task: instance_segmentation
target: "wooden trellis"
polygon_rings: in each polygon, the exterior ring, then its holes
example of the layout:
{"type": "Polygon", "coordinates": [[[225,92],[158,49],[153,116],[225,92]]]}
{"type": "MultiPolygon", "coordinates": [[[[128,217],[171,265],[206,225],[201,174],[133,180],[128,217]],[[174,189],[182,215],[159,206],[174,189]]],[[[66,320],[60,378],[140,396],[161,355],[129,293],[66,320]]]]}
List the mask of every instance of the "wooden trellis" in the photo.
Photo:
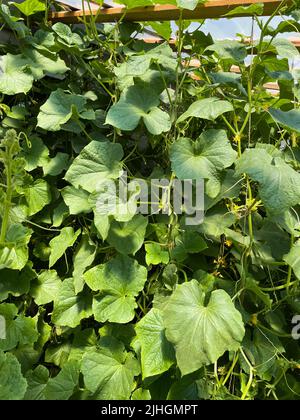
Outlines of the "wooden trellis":
{"type": "MultiPolygon", "coordinates": [[[[180,8],[170,5],[159,5],[127,9],[124,7],[105,7],[97,9],[87,10],[53,12],[48,16],[52,22],[62,22],[66,24],[72,24],[81,22],[84,17],[87,21],[93,16],[98,23],[112,23],[122,19],[122,21],[138,22],[149,21],[169,21],[178,20],[182,12],[182,19],[192,20],[209,19],[216,19],[226,17],[225,15],[239,6],[248,6],[260,3],[264,4],[263,16],[271,16],[283,2],[279,0],[211,0],[203,4],[199,5],[194,11],[184,9],[181,13],[180,8]]],[[[160,43],[165,41],[159,38],[145,38],[143,42],[150,43],[160,43]]],[[[279,90],[278,83],[266,83],[265,88],[273,90],[279,90]]],[[[294,38],[289,40],[300,50],[300,39],[294,38]]],[[[168,44],[175,47],[177,41],[173,39],[168,44]]],[[[235,14],[235,17],[244,16],[252,16],[252,14],[243,14],[235,14]]],[[[292,4],[292,0],[287,0],[285,4],[292,4]]],[[[199,67],[199,63],[193,63],[195,67],[199,67]]],[[[237,72],[238,70],[234,68],[230,71],[237,72]]]]}
{"type": "MultiPolygon", "coordinates": [[[[178,20],[180,16],[180,11],[177,7],[169,5],[154,5],[156,6],[139,7],[131,9],[127,9],[124,7],[103,8],[99,10],[86,11],[62,12],[54,12],[50,14],[50,19],[54,22],[60,21],[66,23],[78,23],[85,14],[86,20],[92,15],[95,17],[97,22],[114,22],[121,19],[125,21],[165,21],[178,20]]],[[[193,11],[185,9],[182,12],[182,18],[190,20],[195,20],[213,18],[211,19],[220,18],[238,6],[248,6],[259,3],[264,3],[264,10],[263,15],[268,16],[273,14],[282,2],[279,0],[212,0],[200,5],[193,11]]],[[[292,3],[292,0],[287,0],[287,4],[292,3]]],[[[244,13],[239,16],[245,16],[244,13]]]]}

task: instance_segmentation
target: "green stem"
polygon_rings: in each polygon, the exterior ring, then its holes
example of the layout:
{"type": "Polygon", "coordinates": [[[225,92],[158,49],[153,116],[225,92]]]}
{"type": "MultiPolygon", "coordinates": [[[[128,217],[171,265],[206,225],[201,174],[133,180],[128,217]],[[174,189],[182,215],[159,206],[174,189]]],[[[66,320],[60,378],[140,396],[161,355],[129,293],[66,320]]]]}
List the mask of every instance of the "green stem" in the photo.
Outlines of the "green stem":
{"type": "MultiPolygon", "coordinates": [[[[287,286],[286,284],[282,285],[269,288],[260,288],[262,291],[269,292],[280,290],[283,290],[288,287],[287,286]]],[[[290,282],[289,286],[291,286],[299,282],[297,280],[293,282],[290,282]]]]}
{"type": "MultiPolygon", "coordinates": [[[[286,287],[287,291],[287,293],[289,293],[289,289],[291,285],[292,272],[292,268],[293,267],[289,266],[288,271],[287,279],[285,287],[286,287]]],[[[291,238],[291,248],[293,247],[295,239],[295,237],[292,233],[291,238]]]]}
{"type": "Polygon", "coordinates": [[[250,371],[249,378],[248,382],[244,391],[242,395],[241,400],[245,400],[246,399],[248,395],[253,381],[254,375],[254,370],[251,364],[246,356],[244,352],[241,347],[240,351],[244,359],[248,366],[250,371]]]}
{"type": "Polygon", "coordinates": [[[240,356],[236,355],[229,370],[228,371],[226,376],[222,382],[223,387],[224,386],[230,377],[235,367],[237,362],[238,362],[239,357],[240,356]]]}
{"type": "Polygon", "coordinates": [[[13,191],[12,178],[12,166],[11,168],[12,156],[11,149],[7,149],[7,158],[5,162],[6,176],[6,182],[7,184],[5,200],[4,211],[1,228],[0,241],[0,243],[4,243],[6,238],[6,235],[8,227],[9,215],[11,207],[12,195],[13,191]]]}

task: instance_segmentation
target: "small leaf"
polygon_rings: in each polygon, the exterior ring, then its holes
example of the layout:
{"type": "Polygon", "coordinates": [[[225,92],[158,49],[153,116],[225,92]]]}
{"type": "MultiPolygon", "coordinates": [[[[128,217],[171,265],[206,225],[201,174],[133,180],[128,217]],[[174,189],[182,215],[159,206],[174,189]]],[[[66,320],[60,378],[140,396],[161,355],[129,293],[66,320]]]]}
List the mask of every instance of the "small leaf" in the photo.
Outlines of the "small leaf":
{"type": "Polygon", "coordinates": [[[49,244],[50,245],[51,251],[49,262],[49,266],[50,268],[63,256],[65,252],[68,248],[73,246],[81,232],[80,228],[74,233],[73,227],[66,227],[61,230],[60,234],[51,240],[49,244]]]}
{"type": "Polygon", "coordinates": [[[69,208],[70,214],[76,215],[83,213],[90,213],[92,210],[89,200],[90,193],[81,188],[77,188],[70,186],[63,188],[61,193],[66,204],[69,208]]]}
{"type": "Polygon", "coordinates": [[[134,318],[135,314],[134,310],[137,306],[135,298],[143,288],[147,278],[147,271],[145,267],[141,266],[134,260],[126,256],[119,256],[103,265],[95,266],[83,275],[85,281],[92,290],[96,291],[100,291],[99,295],[94,297],[93,308],[95,319],[100,322],[105,322],[107,321],[119,323],[125,323],[129,322],[134,318]]]}
{"type": "Polygon", "coordinates": [[[109,337],[104,337],[100,342],[100,347],[98,351],[90,351],[85,354],[82,361],[81,371],[83,372],[85,387],[95,395],[95,399],[102,400],[129,400],[130,395],[134,387],[134,377],[140,374],[139,364],[131,352],[126,352],[123,344],[109,337]]]}
{"type": "Polygon", "coordinates": [[[22,190],[26,199],[28,206],[28,215],[31,216],[37,213],[42,210],[45,206],[51,202],[51,194],[49,184],[45,181],[41,179],[37,179],[30,185],[24,186],[22,190]]]}
{"type": "Polygon", "coordinates": [[[36,0],[26,0],[21,3],[13,2],[11,3],[17,8],[26,16],[30,16],[39,12],[45,11],[46,10],[46,6],[42,1],[36,0]]]}
{"type": "Polygon", "coordinates": [[[237,41],[229,40],[222,40],[218,41],[215,41],[214,44],[207,47],[206,50],[216,52],[221,59],[225,59],[231,62],[236,63],[240,63],[244,62],[244,61],[247,56],[247,51],[244,45],[237,41]]]}
{"type": "Polygon", "coordinates": [[[247,6],[240,6],[236,7],[232,10],[223,15],[227,17],[232,16],[247,16],[254,15],[259,16],[263,14],[264,8],[264,4],[262,3],[257,3],[247,6]]]}
{"type": "Polygon", "coordinates": [[[152,244],[147,244],[145,245],[146,255],[146,261],[147,265],[154,264],[152,265],[157,265],[161,263],[166,264],[168,264],[169,260],[169,254],[168,252],[163,250],[160,244],[150,243],[152,244]]]}
{"type": "Polygon", "coordinates": [[[228,101],[220,100],[217,98],[212,97],[210,98],[202,99],[195,102],[189,107],[187,111],[178,118],[177,123],[180,123],[191,117],[201,118],[213,121],[221,115],[227,112],[233,111],[233,105],[228,101]]]}
{"type": "Polygon", "coordinates": [[[125,223],[114,221],[111,224],[107,239],[110,245],[114,246],[119,253],[127,255],[131,254],[135,255],[138,250],[142,247],[144,240],[147,226],[148,222],[147,218],[139,214],[135,216],[129,221],[125,223]]]}
{"type": "Polygon", "coordinates": [[[293,246],[290,252],[284,257],[284,261],[291,267],[292,267],[296,277],[300,280],[300,241],[297,241],[293,246]]]}
{"type": "Polygon", "coordinates": [[[145,315],[136,325],[137,340],[141,348],[141,359],[143,379],[160,374],[168,370],[175,363],[175,356],[173,347],[167,340],[165,336],[165,330],[161,313],[159,309],[153,309],[145,315]]]}
{"type": "Polygon", "coordinates": [[[74,286],[73,279],[70,278],[63,281],[58,295],[54,303],[54,307],[52,315],[52,322],[59,326],[68,326],[74,328],[79,324],[82,319],[90,317],[92,314],[92,296],[89,294],[85,294],[83,293],[76,295],[74,286]]]}
{"type": "Polygon", "coordinates": [[[32,282],[31,288],[30,292],[34,299],[37,305],[43,305],[51,302],[55,300],[58,296],[60,289],[61,285],[61,281],[57,274],[56,270],[45,270],[40,273],[35,281],[32,282]]]}

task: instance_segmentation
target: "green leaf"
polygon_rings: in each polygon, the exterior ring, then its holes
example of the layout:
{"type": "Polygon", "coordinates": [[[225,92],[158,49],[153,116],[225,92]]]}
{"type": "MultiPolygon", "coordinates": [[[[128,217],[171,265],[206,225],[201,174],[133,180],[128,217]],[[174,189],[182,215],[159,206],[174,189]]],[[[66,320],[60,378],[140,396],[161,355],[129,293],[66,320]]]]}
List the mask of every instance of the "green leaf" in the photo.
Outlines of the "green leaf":
{"type": "Polygon", "coordinates": [[[224,130],[215,130],[211,129],[202,133],[200,137],[194,142],[188,138],[181,138],[171,146],[170,157],[172,164],[172,169],[176,174],[179,179],[207,179],[207,194],[211,197],[215,197],[219,193],[221,188],[220,175],[221,171],[232,165],[235,160],[237,154],[232,148],[224,130]]]}
{"type": "Polygon", "coordinates": [[[74,229],[71,227],[66,227],[61,230],[59,235],[52,239],[49,243],[51,251],[49,262],[49,269],[63,256],[65,252],[68,248],[73,246],[81,232],[79,228],[74,234],[74,229]]]}
{"type": "Polygon", "coordinates": [[[136,325],[137,339],[141,348],[141,362],[143,379],[160,374],[168,370],[175,363],[175,356],[173,347],[167,340],[165,336],[165,330],[162,315],[160,309],[153,309],[145,315],[136,325]]]}
{"type": "Polygon", "coordinates": [[[87,267],[88,267],[93,263],[96,253],[97,248],[95,244],[91,240],[88,235],[83,235],[79,244],[74,254],[73,263],[74,268],[73,271],[73,277],[75,290],[76,294],[81,292],[84,286],[84,281],[83,274],[87,267]]]}
{"type": "Polygon", "coordinates": [[[152,243],[145,245],[146,255],[146,261],[147,265],[154,264],[152,265],[157,265],[161,263],[166,264],[168,264],[169,260],[169,255],[168,251],[164,251],[161,246],[160,244],[152,243]]]}
{"type": "Polygon", "coordinates": [[[289,253],[288,254],[284,256],[284,261],[291,267],[292,267],[296,277],[298,278],[296,279],[300,279],[300,241],[297,241],[293,246],[289,253]]]}
{"type": "Polygon", "coordinates": [[[163,312],[164,324],[166,328],[166,338],[175,345],[177,362],[182,374],[185,375],[195,371],[206,365],[214,363],[223,355],[225,351],[236,351],[239,347],[245,333],[241,315],[235,308],[228,294],[222,290],[213,291],[207,304],[205,302],[205,295],[200,285],[195,279],[189,282],[178,286],[170,298],[163,312]]]}
{"type": "Polygon", "coordinates": [[[31,147],[29,147],[25,141],[22,147],[21,157],[23,157],[26,162],[25,166],[25,170],[30,172],[38,167],[43,167],[48,161],[49,155],[49,151],[40,138],[36,136],[32,136],[30,139],[31,147]]]}
{"type": "Polygon", "coordinates": [[[1,66],[0,83],[0,92],[7,95],[14,95],[20,93],[27,93],[32,87],[34,78],[27,66],[24,63],[21,67],[18,62],[17,56],[7,54],[6,56],[2,56],[0,66],[1,66]]]}
{"type": "Polygon", "coordinates": [[[10,10],[8,6],[5,4],[1,4],[0,7],[0,15],[3,20],[8,27],[17,34],[18,38],[23,39],[27,36],[30,35],[30,31],[28,27],[21,21],[22,19],[12,15],[10,10]]]}
{"type": "Polygon", "coordinates": [[[96,266],[86,272],[83,276],[88,286],[94,291],[100,291],[100,293],[94,297],[93,308],[95,319],[100,322],[105,322],[107,321],[119,323],[125,323],[129,322],[134,318],[137,305],[135,298],[142,290],[147,279],[147,269],[139,264],[134,260],[126,256],[120,255],[105,264],[96,266]]]}
{"type": "Polygon", "coordinates": [[[0,302],[8,298],[9,294],[13,296],[18,297],[24,294],[27,294],[30,288],[30,281],[36,277],[36,275],[29,263],[21,272],[16,270],[11,270],[5,269],[0,271],[1,278],[0,281],[0,302]]]}
{"type": "Polygon", "coordinates": [[[59,294],[54,302],[54,307],[52,315],[52,322],[59,326],[67,326],[73,328],[80,324],[80,322],[82,319],[90,317],[92,314],[92,296],[89,294],[85,294],[83,293],[76,295],[74,286],[73,279],[66,279],[62,282],[59,294]]]}
{"type": "Polygon", "coordinates": [[[240,63],[244,62],[244,61],[247,56],[247,51],[244,45],[237,41],[231,40],[221,40],[219,41],[215,41],[213,45],[208,46],[205,51],[212,51],[217,53],[221,59],[225,59],[231,62],[236,63],[240,63]]]}
{"type": "Polygon", "coordinates": [[[123,92],[119,101],[111,107],[107,115],[106,123],[125,131],[133,131],[137,126],[142,118],[149,132],[154,135],[158,135],[169,130],[171,127],[171,123],[169,115],[157,107],[159,104],[159,97],[152,88],[145,86],[135,85],[130,87],[123,92]]]}
{"type": "Polygon", "coordinates": [[[43,1],[35,0],[26,0],[21,3],[13,2],[12,4],[16,7],[26,16],[30,16],[36,13],[41,12],[46,10],[46,6],[43,1]]]}
{"type": "Polygon", "coordinates": [[[44,390],[47,384],[49,377],[49,373],[47,368],[42,365],[38,365],[35,369],[26,373],[26,378],[28,386],[25,396],[24,395],[24,400],[45,400],[44,390]]]}
{"type": "Polygon", "coordinates": [[[78,157],[76,157],[66,174],[64,178],[76,188],[82,187],[84,189],[89,192],[94,192],[104,179],[116,179],[119,177],[122,166],[120,162],[123,156],[123,150],[121,145],[107,142],[91,141],[81,152],[78,157]]]}
{"type": "Polygon", "coordinates": [[[236,87],[240,92],[246,96],[247,96],[247,92],[243,86],[241,80],[241,75],[239,74],[234,73],[230,72],[214,72],[209,74],[210,78],[211,77],[214,84],[218,84],[227,86],[232,87],[236,87]]]}
{"type": "Polygon", "coordinates": [[[36,328],[36,320],[30,317],[25,317],[25,315],[17,315],[18,310],[14,304],[2,303],[0,306],[0,315],[4,317],[5,321],[6,329],[5,328],[6,334],[5,338],[0,340],[0,350],[7,351],[11,350],[18,346],[21,346],[35,343],[37,341],[38,335],[36,328]]]}
{"type": "Polygon", "coordinates": [[[203,3],[206,0],[177,0],[177,6],[183,9],[194,10],[199,2],[203,3]]]}
{"type": "Polygon", "coordinates": [[[58,131],[62,129],[64,124],[66,124],[72,117],[75,109],[77,114],[81,118],[86,118],[87,114],[85,114],[86,110],[87,110],[86,105],[87,100],[84,96],[65,93],[62,89],[58,89],[51,93],[47,101],[41,106],[40,111],[38,115],[38,122],[37,126],[45,130],[52,131],[58,131]]]}
{"type": "MultiPolygon", "coordinates": [[[[138,77],[143,78],[149,69],[152,64],[154,64],[154,67],[165,69],[168,71],[175,72],[177,64],[174,54],[171,48],[168,44],[163,44],[155,47],[143,54],[134,54],[130,55],[127,61],[121,64],[115,68],[115,73],[118,79],[122,79],[130,77],[131,81],[130,85],[134,84],[133,77],[138,77]]],[[[152,24],[161,26],[166,24],[171,25],[167,22],[161,23],[154,22],[156,23],[150,23],[152,24]]]]}
{"type": "Polygon", "coordinates": [[[32,282],[30,292],[35,301],[37,305],[44,305],[53,301],[58,297],[61,285],[61,281],[55,270],[45,270],[38,275],[37,279],[32,282]]]}
{"type": "Polygon", "coordinates": [[[76,47],[80,48],[83,47],[83,42],[79,34],[75,33],[72,32],[70,27],[69,26],[62,23],[63,22],[58,22],[52,26],[52,30],[57,34],[59,38],[59,42],[68,47],[76,47]]]}
{"type": "Polygon", "coordinates": [[[138,250],[142,247],[144,240],[146,229],[148,223],[148,219],[142,215],[138,214],[132,218],[129,222],[124,223],[115,221],[112,222],[110,227],[107,239],[110,245],[114,246],[119,253],[127,255],[131,254],[135,255],[138,250]]]}
{"type": "Polygon", "coordinates": [[[94,394],[96,399],[103,400],[129,400],[130,395],[134,387],[134,377],[140,373],[139,365],[132,352],[126,352],[123,344],[112,338],[104,337],[100,342],[100,347],[98,351],[91,351],[86,353],[83,358],[81,368],[84,378],[84,382],[87,389],[94,394]]]}
{"type": "Polygon", "coordinates": [[[60,173],[68,168],[69,160],[69,155],[66,153],[58,152],[54,158],[48,159],[48,160],[43,166],[44,176],[48,176],[48,175],[52,176],[56,176],[60,174],[60,173]]]}
{"type": "Polygon", "coordinates": [[[79,378],[79,365],[78,361],[73,360],[66,363],[56,377],[50,379],[47,384],[44,390],[44,393],[47,400],[67,400],[73,395],[74,391],[78,384],[79,378]]]}
{"type": "Polygon", "coordinates": [[[191,117],[201,118],[213,121],[221,115],[227,112],[233,111],[233,105],[228,101],[221,100],[212,96],[211,98],[202,99],[195,102],[189,107],[187,111],[178,118],[177,123],[180,123],[191,117]]]}
{"type": "Polygon", "coordinates": [[[27,387],[27,383],[21,372],[21,368],[19,363],[15,356],[9,353],[4,353],[0,350],[0,379],[1,377],[0,386],[0,400],[20,400],[24,397],[27,387]]]}
{"type": "Polygon", "coordinates": [[[300,111],[299,109],[295,109],[285,112],[278,109],[270,108],[269,107],[269,112],[273,119],[278,123],[290,129],[299,133],[300,133],[300,111]]]}
{"type": "Polygon", "coordinates": [[[90,193],[81,188],[77,188],[70,186],[63,188],[61,193],[66,204],[69,208],[70,214],[76,215],[83,213],[90,213],[92,210],[89,200],[90,193]]]}
{"type": "Polygon", "coordinates": [[[205,241],[197,232],[191,231],[185,231],[181,233],[183,234],[177,236],[175,240],[175,248],[171,252],[172,259],[174,259],[177,261],[184,261],[187,257],[189,253],[198,253],[208,248],[208,247],[205,241]]]}
{"type": "Polygon", "coordinates": [[[155,22],[149,21],[151,22],[145,22],[146,27],[147,26],[151,26],[154,31],[160,36],[166,40],[169,41],[170,37],[171,39],[172,32],[171,23],[169,22],[155,22]]]}
{"type": "Polygon", "coordinates": [[[275,215],[282,213],[300,202],[300,174],[286,164],[282,158],[278,157],[273,158],[268,152],[262,149],[250,149],[245,151],[237,163],[236,168],[238,174],[246,173],[255,181],[259,183],[259,194],[268,212],[275,215]]]}
{"type": "Polygon", "coordinates": [[[45,206],[51,202],[51,195],[50,188],[48,183],[42,179],[36,179],[31,185],[25,186],[22,189],[28,205],[28,216],[32,216],[42,210],[45,206]]]}
{"type": "Polygon", "coordinates": [[[275,46],[275,47],[277,51],[278,55],[284,58],[292,59],[299,58],[299,52],[295,45],[290,41],[288,39],[282,38],[276,38],[272,41],[271,45],[275,46]]]}
{"type": "Polygon", "coordinates": [[[25,266],[28,260],[28,244],[31,238],[32,230],[20,224],[14,224],[10,225],[6,234],[6,242],[10,245],[3,248],[0,247],[0,269],[4,268],[8,268],[14,270],[22,270],[25,266]]]}
{"type": "MultiPolygon", "coordinates": [[[[243,342],[243,348],[246,355],[253,366],[255,366],[256,374],[262,379],[269,381],[272,377],[272,371],[276,372],[276,360],[280,353],[284,353],[285,350],[280,341],[279,338],[266,331],[263,332],[259,329],[255,329],[252,336],[248,333],[243,342]]],[[[241,364],[244,370],[248,373],[249,371],[249,367],[244,358],[241,356],[241,364]]]]}
{"type": "Polygon", "coordinates": [[[257,3],[247,6],[239,6],[230,11],[223,15],[227,17],[230,16],[244,16],[254,15],[259,16],[263,14],[264,8],[264,4],[262,3],[257,3]]]}

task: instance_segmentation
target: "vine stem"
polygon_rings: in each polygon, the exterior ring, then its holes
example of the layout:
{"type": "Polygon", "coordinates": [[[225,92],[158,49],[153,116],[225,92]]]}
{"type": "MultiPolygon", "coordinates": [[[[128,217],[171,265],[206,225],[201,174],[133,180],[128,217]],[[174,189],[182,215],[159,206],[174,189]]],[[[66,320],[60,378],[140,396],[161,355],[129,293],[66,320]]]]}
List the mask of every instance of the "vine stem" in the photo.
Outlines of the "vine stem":
{"type": "Polygon", "coordinates": [[[7,151],[7,159],[5,164],[6,170],[6,176],[7,184],[5,202],[4,213],[2,221],[0,239],[0,243],[4,243],[5,242],[6,234],[8,226],[9,216],[11,205],[13,188],[12,187],[12,171],[11,164],[12,158],[11,153],[11,149],[10,147],[7,151]]]}
{"type": "MultiPolygon", "coordinates": [[[[287,291],[287,293],[289,293],[289,289],[292,283],[291,284],[292,274],[292,268],[293,267],[289,266],[288,271],[287,279],[285,287],[286,287],[287,291]]],[[[295,237],[293,233],[291,236],[291,247],[293,247],[295,239],[295,237]]]]}
{"type": "Polygon", "coordinates": [[[222,386],[224,386],[230,377],[233,372],[234,369],[237,363],[239,358],[238,353],[233,360],[232,364],[229,370],[228,371],[226,376],[222,382],[222,386]]]}
{"type": "Polygon", "coordinates": [[[244,352],[242,348],[240,348],[240,351],[244,359],[248,366],[250,371],[249,378],[248,382],[244,391],[242,395],[241,400],[245,400],[247,397],[251,387],[253,381],[254,375],[254,370],[252,366],[244,352]]]}

